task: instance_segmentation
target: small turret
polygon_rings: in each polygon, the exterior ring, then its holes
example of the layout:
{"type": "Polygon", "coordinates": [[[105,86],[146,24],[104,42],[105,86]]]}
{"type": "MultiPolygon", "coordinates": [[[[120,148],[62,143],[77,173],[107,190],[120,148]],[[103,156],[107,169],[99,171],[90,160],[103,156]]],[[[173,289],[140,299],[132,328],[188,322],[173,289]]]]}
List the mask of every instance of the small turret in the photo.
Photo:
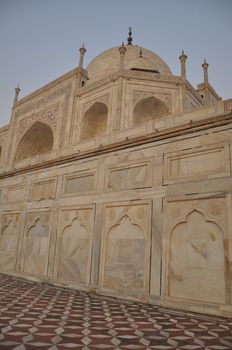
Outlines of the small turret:
{"type": "Polygon", "coordinates": [[[204,60],[204,61],[202,65],[202,67],[204,71],[204,85],[207,86],[208,84],[208,68],[209,64],[207,63],[205,59],[204,60]]]}
{"type": "Polygon", "coordinates": [[[184,52],[184,50],[182,50],[182,52],[180,56],[179,57],[181,64],[181,76],[183,80],[186,80],[186,64],[187,56],[184,52]]]}
{"type": "Polygon", "coordinates": [[[15,93],[13,105],[18,101],[19,91],[20,93],[19,83],[15,89],[15,93]]]}
{"type": "Polygon", "coordinates": [[[83,45],[79,50],[80,54],[79,61],[79,67],[82,68],[83,68],[84,54],[85,56],[86,50],[84,46],[84,43],[83,45]]]}

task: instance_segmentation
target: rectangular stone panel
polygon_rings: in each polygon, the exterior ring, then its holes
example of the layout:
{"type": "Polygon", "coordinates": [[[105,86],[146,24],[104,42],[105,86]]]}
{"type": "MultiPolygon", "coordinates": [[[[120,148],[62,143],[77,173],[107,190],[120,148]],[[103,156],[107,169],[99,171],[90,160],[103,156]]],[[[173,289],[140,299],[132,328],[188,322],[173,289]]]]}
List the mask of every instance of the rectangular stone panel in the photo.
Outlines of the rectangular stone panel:
{"type": "Polygon", "coordinates": [[[19,202],[24,200],[24,186],[12,186],[14,187],[9,187],[7,191],[6,200],[7,203],[12,203],[19,202]]]}
{"type": "Polygon", "coordinates": [[[35,201],[47,199],[54,199],[55,197],[56,183],[55,179],[49,179],[45,180],[32,183],[30,192],[29,199],[31,201],[35,201]]]}
{"type": "Polygon", "coordinates": [[[106,188],[108,191],[115,190],[113,191],[139,188],[152,187],[152,168],[151,159],[147,161],[129,164],[125,164],[121,166],[113,167],[108,167],[106,174],[106,188]]]}
{"type": "Polygon", "coordinates": [[[164,184],[169,184],[173,183],[191,181],[194,179],[198,180],[200,179],[221,177],[230,176],[229,151],[229,144],[218,144],[216,145],[206,146],[165,154],[164,159],[164,184]]]}
{"type": "Polygon", "coordinates": [[[67,196],[68,195],[75,195],[89,193],[87,194],[94,192],[95,186],[95,173],[85,173],[80,172],[69,175],[65,175],[64,177],[63,188],[63,195],[67,196]]]}

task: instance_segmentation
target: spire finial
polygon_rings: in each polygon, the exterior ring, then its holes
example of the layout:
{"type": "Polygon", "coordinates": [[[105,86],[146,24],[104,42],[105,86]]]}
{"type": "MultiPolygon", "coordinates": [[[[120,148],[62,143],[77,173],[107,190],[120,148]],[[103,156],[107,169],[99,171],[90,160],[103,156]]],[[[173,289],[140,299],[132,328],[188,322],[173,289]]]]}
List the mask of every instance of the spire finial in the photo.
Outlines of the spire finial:
{"type": "Polygon", "coordinates": [[[132,35],[132,31],[131,27],[129,27],[129,31],[128,36],[129,34],[127,41],[128,39],[128,45],[132,45],[132,40],[133,42],[132,35]]]}

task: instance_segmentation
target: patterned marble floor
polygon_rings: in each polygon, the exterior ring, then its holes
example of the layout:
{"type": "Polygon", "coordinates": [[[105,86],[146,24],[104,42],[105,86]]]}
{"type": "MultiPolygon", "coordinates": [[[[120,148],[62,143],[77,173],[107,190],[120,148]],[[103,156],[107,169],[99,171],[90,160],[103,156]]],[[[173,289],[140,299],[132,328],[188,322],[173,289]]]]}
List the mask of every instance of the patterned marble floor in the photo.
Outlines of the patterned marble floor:
{"type": "Polygon", "coordinates": [[[132,302],[124,302],[111,298],[103,297],[88,293],[33,282],[22,279],[0,274],[0,350],[65,350],[72,349],[77,350],[106,349],[127,350],[125,349],[139,350],[146,349],[169,350],[173,349],[198,350],[202,349],[215,350],[232,349],[232,319],[226,319],[218,317],[211,317],[174,311],[170,309],[132,302]]]}

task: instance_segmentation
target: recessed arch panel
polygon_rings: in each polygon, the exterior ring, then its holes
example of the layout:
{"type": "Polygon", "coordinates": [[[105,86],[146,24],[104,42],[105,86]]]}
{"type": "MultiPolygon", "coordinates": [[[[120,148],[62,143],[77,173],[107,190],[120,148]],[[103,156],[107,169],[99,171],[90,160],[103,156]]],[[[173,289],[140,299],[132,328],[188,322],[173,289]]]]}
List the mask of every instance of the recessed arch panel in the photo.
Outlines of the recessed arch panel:
{"type": "Polygon", "coordinates": [[[40,122],[36,122],[27,132],[23,137],[20,142],[17,150],[15,160],[17,161],[30,157],[51,151],[53,147],[53,134],[52,130],[47,124],[40,122]]]}
{"type": "Polygon", "coordinates": [[[107,107],[104,103],[100,102],[95,102],[85,113],[83,119],[82,118],[81,129],[80,140],[84,140],[92,138],[101,133],[106,131],[107,127],[108,108],[107,107]]]}
{"type": "Polygon", "coordinates": [[[158,118],[169,114],[169,109],[167,105],[165,103],[158,99],[152,96],[145,98],[136,103],[133,113],[133,121],[134,125],[138,125],[158,118]]]}

